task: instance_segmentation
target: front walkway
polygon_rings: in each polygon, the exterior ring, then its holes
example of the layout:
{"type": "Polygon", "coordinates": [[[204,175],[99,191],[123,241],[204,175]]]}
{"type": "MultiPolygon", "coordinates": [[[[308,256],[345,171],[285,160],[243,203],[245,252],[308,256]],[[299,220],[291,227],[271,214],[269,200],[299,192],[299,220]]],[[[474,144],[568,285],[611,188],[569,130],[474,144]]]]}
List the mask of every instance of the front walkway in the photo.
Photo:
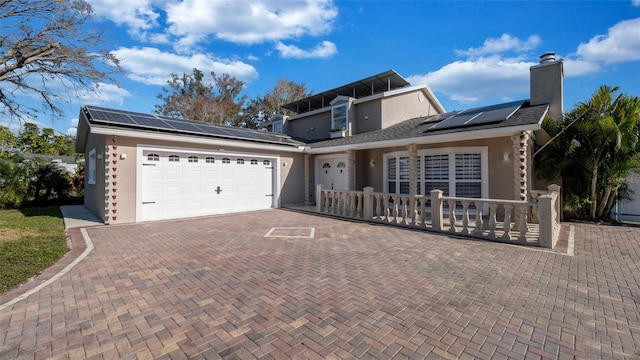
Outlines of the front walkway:
{"type": "MultiPolygon", "coordinates": [[[[575,224],[575,257],[534,248],[456,238],[386,226],[346,221],[285,210],[273,210],[186,220],[86,228],[95,249],[60,279],[0,312],[0,359],[27,358],[200,358],[213,359],[292,358],[311,359],[334,358],[454,358],[634,359],[640,350],[640,228],[575,224]]],[[[0,297],[0,304],[9,300],[11,293],[0,297]]]]}

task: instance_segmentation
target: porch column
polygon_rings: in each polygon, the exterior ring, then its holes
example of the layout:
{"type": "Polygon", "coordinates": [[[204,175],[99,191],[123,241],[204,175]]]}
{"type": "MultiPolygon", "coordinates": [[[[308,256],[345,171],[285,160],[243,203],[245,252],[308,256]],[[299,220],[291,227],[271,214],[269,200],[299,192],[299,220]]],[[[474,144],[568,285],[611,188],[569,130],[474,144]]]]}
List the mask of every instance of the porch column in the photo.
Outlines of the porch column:
{"type": "Polygon", "coordinates": [[[417,195],[417,183],[418,179],[417,178],[418,174],[417,163],[417,144],[411,144],[407,146],[409,154],[409,191],[410,195],[417,195]]]}
{"type": "Polygon", "coordinates": [[[346,155],[347,153],[347,175],[348,177],[347,182],[348,190],[353,192],[356,188],[356,171],[355,167],[356,161],[356,150],[347,150],[346,155]]]}
{"type": "Polygon", "coordinates": [[[528,157],[529,135],[526,131],[512,136],[513,146],[514,182],[514,199],[517,200],[526,201],[528,198],[529,187],[528,182],[528,157]]]}
{"type": "Polygon", "coordinates": [[[311,205],[310,183],[310,161],[311,155],[305,152],[304,157],[304,201],[305,205],[311,205]]]}

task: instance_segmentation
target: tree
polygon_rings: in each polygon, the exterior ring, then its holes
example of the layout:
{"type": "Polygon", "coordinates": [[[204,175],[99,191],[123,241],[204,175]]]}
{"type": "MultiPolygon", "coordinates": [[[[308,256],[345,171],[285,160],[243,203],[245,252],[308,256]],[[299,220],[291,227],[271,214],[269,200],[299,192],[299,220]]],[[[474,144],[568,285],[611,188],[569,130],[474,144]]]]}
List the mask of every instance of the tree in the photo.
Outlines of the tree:
{"type": "Polygon", "coordinates": [[[185,73],[181,77],[175,74],[171,74],[171,79],[167,81],[168,88],[162,87],[162,93],[156,96],[163,102],[156,106],[153,112],[161,115],[210,123],[231,125],[238,123],[239,116],[247,97],[239,95],[245,83],[227,74],[217,76],[214,72],[210,72],[213,82],[208,84],[204,80],[204,73],[195,67],[191,75],[185,73]]]}
{"type": "Polygon", "coordinates": [[[17,139],[11,130],[7,127],[0,125],[0,158],[3,157],[12,156],[14,151],[17,147],[17,139]]]}
{"type": "Polygon", "coordinates": [[[53,117],[64,115],[57,102],[63,100],[66,93],[84,91],[97,91],[100,82],[116,82],[111,75],[122,72],[117,58],[111,53],[100,48],[104,40],[102,33],[88,27],[87,23],[93,15],[91,6],[83,0],[2,0],[0,4],[0,106],[2,112],[19,118],[33,117],[43,109],[50,112],[53,117]],[[41,100],[42,107],[30,106],[20,101],[19,96],[31,96],[41,100]]]}
{"type": "Polygon", "coordinates": [[[543,123],[543,129],[554,139],[541,151],[537,162],[540,166],[541,173],[549,180],[561,179],[564,189],[566,209],[570,217],[608,220],[612,208],[617,200],[627,197],[625,179],[628,173],[640,168],[640,98],[621,94],[615,97],[618,87],[601,86],[587,102],[581,102],[559,122],[547,119],[543,123]]]}
{"type": "Polygon", "coordinates": [[[19,133],[18,138],[20,149],[23,151],[31,153],[42,153],[45,148],[44,144],[43,139],[40,135],[40,131],[37,124],[26,122],[23,126],[23,130],[19,133]]]}
{"type": "Polygon", "coordinates": [[[297,83],[293,81],[288,81],[283,78],[279,78],[274,87],[270,90],[262,97],[257,97],[249,102],[243,113],[244,121],[248,127],[259,127],[259,124],[268,120],[272,116],[277,114],[290,115],[295,114],[289,110],[282,108],[282,106],[288,103],[307,97],[311,95],[307,90],[305,83],[297,83]]]}
{"type": "Polygon", "coordinates": [[[14,208],[20,206],[25,198],[30,185],[31,172],[29,168],[23,164],[22,159],[15,157],[10,158],[0,158],[0,208],[14,208]]]}

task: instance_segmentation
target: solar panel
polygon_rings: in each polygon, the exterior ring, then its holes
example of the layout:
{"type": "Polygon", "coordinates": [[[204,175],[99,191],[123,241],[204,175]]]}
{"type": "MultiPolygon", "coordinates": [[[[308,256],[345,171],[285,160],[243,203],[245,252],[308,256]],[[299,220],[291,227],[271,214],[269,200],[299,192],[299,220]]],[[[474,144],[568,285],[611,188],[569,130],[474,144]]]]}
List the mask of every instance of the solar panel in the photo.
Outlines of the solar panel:
{"type": "Polygon", "coordinates": [[[512,115],[521,107],[524,102],[524,100],[507,103],[475,108],[461,111],[450,117],[445,119],[427,130],[436,130],[467,126],[471,126],[507,120],[512,115]]]}
{"type": "Polygon", "coordinates": [[[250,129],[228,127],[177,119],[164,116],[123,111],[90,106],[85,106],[85,109],[88,113],[88,119],[93,123],[104,123],[117,125],[121,125],[172,132],[179,132],[227,138],[241,139],[265,142],[278,143],[282,143],[290,145],[297,145],[300,143],[288,137],[280,134],[266,133],[261,132],[250,129]]]}
{"type": "Polygon", "coordinates": [[[142,115],[138,114],[139,115],[128,115],[133,120],[135,124],[144,127],[151,128],[164,129],[169,128],[168,124],[164,121],[160,119],[154,117],[142,115]]]}
{"type": "Polygon", "coordinates": [[[196,133],[200,133],[203,131],[195,125],[189,122],[181,120],[165,119],[164,120],[171,128],[183,131],[191,132],[196,133]]]}
{"type": "Polygon", "coordinates": [[[95,110],[91,110],[90,113],[91,117],[95,120],[100,120],[104,122],[116,123],[123,124],[133,124],[135,123],[128,115],[105,111],[95,110]]]}
{"type": "Polygon", "coordinates": [[[444,113],[429,117],[422,122],[422,124],[430,123],[438,121],[441,121],[456,115],[460,111],[452,111],[454,112],[450,112],[444,113]]]}
{"type": "Polygon", "coordinates": [[[484,111],[478,116],[470,121],[467,125],[475,125],[505,120],[507,119],[521,107],[524,101],[519,101],[517,102],[503,104],[502,103],[503,107],[498,107],[484,111]]]}

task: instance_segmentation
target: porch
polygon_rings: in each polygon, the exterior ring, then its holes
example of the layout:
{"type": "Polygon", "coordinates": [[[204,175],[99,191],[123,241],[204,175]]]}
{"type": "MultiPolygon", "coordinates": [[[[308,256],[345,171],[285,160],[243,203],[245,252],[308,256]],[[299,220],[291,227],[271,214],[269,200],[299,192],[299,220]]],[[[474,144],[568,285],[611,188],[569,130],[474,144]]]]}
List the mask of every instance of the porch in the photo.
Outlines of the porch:
{"type": "Polygon", "coordinates": [[[369,187],[361,191],[346,191],[327,189],[318,184],[316,191],[316,207],[307,209],[323,214],[339,217],[400,226],[444,233],[473,238],[517,244],[538,246],[553,249],[557,245],[560,233],[560,187],[552,184],[545,191],[532,191],[532,201],[523,201],[453,197],[443,196],[442,190],[432,190],[430,196],[414,195],[401,195],[375,192],[369,187]]]}

